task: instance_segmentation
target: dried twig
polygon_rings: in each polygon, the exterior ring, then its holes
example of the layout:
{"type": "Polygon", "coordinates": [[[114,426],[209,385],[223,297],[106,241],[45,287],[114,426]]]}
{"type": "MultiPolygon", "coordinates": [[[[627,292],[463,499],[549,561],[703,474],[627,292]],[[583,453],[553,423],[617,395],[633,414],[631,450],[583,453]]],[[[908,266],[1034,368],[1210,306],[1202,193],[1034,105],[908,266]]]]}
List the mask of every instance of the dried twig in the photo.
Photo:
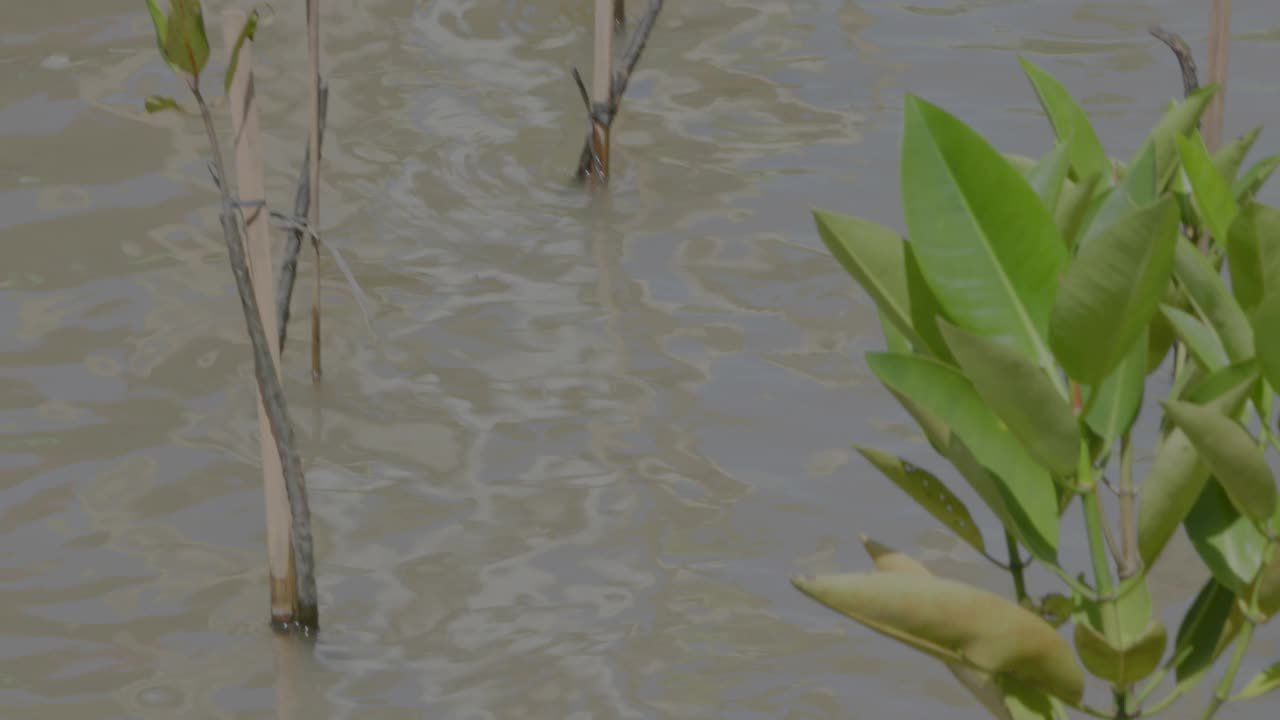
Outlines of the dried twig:
{"type": "Polygon", "coordinates": [[[1181,36],[1166,30],[1159,26],[1153,25],[1148,28],[1149,33],[1167,46],[1174,54],[1180,66],[1185,97],[1199,89],[1198,70],[1191,49],[1181,36]]]}
{"type": "MultiPolygon", "coordinates": [[[[255,377],[265,408],[272,435],[275,437],[285,481],[293,522],[292,536],[299,606],[296,621],[302,629],[310,631],[318,628],[318,609],[309,508],[301,463],[288,413],[281,380],[276,371],[252,286],[243,240],[230,190],[222,181],[219,185],[221,200],[220,219],[231,266],[246,323],[253,356],[255,377]]],[[[190,89],[199,107],[209,141],[216,177],[227,178],[210,110],[197,85],[193,82],[190,89]]]]}
{"type": "MultiPolygon", "coordinates": [[[[594,128],[598,125],[609,128],[619,111],[623,95],[652,31],[663,5],[663,0],[649,0],[648,8],[632,34],[618,71],[614,73],[608,98],[604,101],[597,100],[589,106],[588,132],[575,176],[581,180],[593,177],[604,179],[601,174],[605,167],[606,159],[600,157],[593,147],[594,128]]],[[[582,88],[581,79],[575,70],[575,76],[582,88]]]]}
{"type": "Polygon", "coordinates": [[[319,0],[305,0],[308,31],[309,65],[310,76],[309,80],[311,120],[309,151],[310,162],[310,200],[307,217],[312,236],[315,263],[314,272],[312,326],[312,369],[313,381],[318,381],[322,374],[321,355],[321,297],[320,244],[316,234],[319,230],[319,185],[321,153],[320,110],[321,79],[320,68],[319,0]]]}
{"type": "MultiPolygon", "coordinates": [[[[279,276],[277,295],[278,340],[280,353],[284,351],[291,308],[291,299],[296,279],[298,259],[304,237],[307,233],[305,229],[306,219],[309,215],[311,193],[310,154],[310,134],[308,134],[295,195],[295,202],[292,220],[299,221],[291,228],[286,240],[279,276]]],[[[328,85],[321,85],[319,112],[319,132],[322,143],[327,117],[328,85]]]]}

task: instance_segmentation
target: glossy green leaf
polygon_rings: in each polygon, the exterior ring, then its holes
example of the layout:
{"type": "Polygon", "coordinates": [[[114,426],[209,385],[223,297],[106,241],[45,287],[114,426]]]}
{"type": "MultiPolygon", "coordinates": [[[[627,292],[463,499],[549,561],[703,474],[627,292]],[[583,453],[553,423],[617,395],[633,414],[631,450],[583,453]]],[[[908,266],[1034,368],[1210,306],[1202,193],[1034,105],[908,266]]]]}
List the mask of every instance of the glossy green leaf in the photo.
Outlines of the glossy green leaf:
{"type": "MultiPolygon", "coordinates": [[[[1252,322],[1257,345],[1257,357],[1262,369],[1263,375],[1272,388],[1280,388],[1280,281],[1271,288],[1255,311],[1252,322]]],[[[1280,280],[1277,276],[1274,280],[1280,280]]]]}
{"type": "Polygon", "coordinates": [[[1230,183],[1234,181],[1245,158],[1257,139],[1262,130],[1262,126],[1258,126],[1247,133],[1235,139],[1215,152],[1213,156],[1213,164],[1218,173],[1230,183]]]}
{"type": "Polygon", "coordinates": [[[1050,342],[1055,355],[1071,378],[1093,386],[1103,381],[1128,353],[1151,322],[1169,281],[1177,238],[1177,210],[1171,195],[1136,210],[1105,229],[1081,249],[1062,280],[1050,322],[1050,342]]]}
{"type": "Polygon", "coordinates": [[[1256,383],[1260,370],[1256,360],[1248,360],[1224,366],[1204,375],[1198,377],[1192,382],[1187,384],[1179,399],[1198,405],[1210,405],[1212,401],[1244,383],[1256,383]]]}
{"type": "Polygon", "coordinates": [[[194,76],[198,76],[206,64],[209,56],[209,46],[204,24],[201,6],[199,0],[170,0],[171,7],[167,19],[166,39],[164,53],[167,62],[173,67],[194,76]]]}
{"type": "Polygon", "coordinates": [[[1234,634],[1234,628],[1230,622],[1235,604],[1235,594],[1211,576],[1205,583],[1185,615],[1177,633],[1171,662],[1178,682],[1197,677],[1211,667],[1234,634]]]}
{"type": "Polygon", "coordinates": [[[1249,588],[1262,565],[1262,557],[1267,541],[1250,521],[1238,512],[1219,482],[1208,482],[1185,521],[1184,527],[1193,546],[1215,579],[1240,597],[1248,597],[1249,588]]]}
{"type": "Polygon", "coordinates": [[[1069,251],[1075,247],[1080,232],[1087,227],[1089,221],[1106,198],[1095,198],[1103,176],[1095,175],[1078,183],[1065,182],[1054,213],[1054,220],[1060,230],[1064,244],[1069,251]]]}
{"type": "Polygon", "coordinates": [[[936,326],[936,319],[940,312],[938,301],[921,275],[910,245],[895,232],[878,224],[842,214],[814,211],[814,217],[820,237],[828,249],[850,276],[855,279],[897,329],[919,350],[928,352],[945,360],[950,356],[936,326]]]}
{"type": "Polygon", "coordinates": [[[1184,402],[1168,402],[1163,404],[1174,423],[1186,433],[1202,458],[1221,484],[1235,506],[1240,512],[1260,523],[1268,522],[1276,511],[1277,496],[1275,480],[1266,462],[1263,451],[1252,436],[1236,421],[1212,409],[1184,402]]]}
{"type": "Polygon", "coordinates": [[[907,397],[938,418],[959,438],[980,464],[990,470],[999,487],[1008,512],[1016,517],[1017,526],[1028,535],[1024,539],[1030,549],[1040,557],[1055,554],[1058,538],[1057,498],[1049,472],[1037,463],[983,401],[971,382],[949,365],[923,357],[870,353],[865,357],[869,367],[888,388],[907,397]]]}
{"type": "Polygon", "coordinates": [[[1243,687],[1239,693],[1232,697],[1232,700],[1247,700],[1256,698],[1274,691],[1280,688],[1280,662],[1277,662],[1256,675],[1243,687]]]}
{"type": "Polygon", "coordinates": [[[1076,102],[1061,83],[1046,72],[1020,56],[1019,60],[1059,140],[1073,139],[1069,159],[1078,179],[1096,175],[1109,178],[1112,172],[1111,164],[1103,147],[1085,112],[1076,102]]]}
{"type": "Polygon", "coordinates": [[[1083,675],[1070,647],[1050,625],[1031,612],[992,593],[954,581],[905,573],[877,573],[873,574],[848,574],[795,578],[792,583],[804,594],[873,630],[949,663],[964,664],[992,674],[1008,673],[1029,684],[1073,703],[1079,701],[1083,693],[1083,675]]]}
{"type": "Polygon", "coordinates": [[[1051,367],[1053,361],[1045,339],[1058,276],[1066,261],[1066,253],[1052,218],[1022,176],[978,134],[941,109],[911,95],[904,111],[905,133],[902,156],[902,199],[911,244],[924,276],[950,319],[956,324],[981,336],[1006,336],[1044,368],[1051,367]]]}
{"type": "Polygon", "coordinates": [[[1239,203],[1243,203],[1254,196],[1269,179],[1280,164],[1280,153],[1264,158],[1254,165],[1232,184],[1232,193],[1239,203]]]}
{"type": "MultiPolygon", "coordinates": [[[[1012,720],[1056,720],[1067,716],[1061,701],[1008,675],[996,676],[995,680],[1003,696],[1004,701],[1012,720]]],[[[1000,718],[999,714],[993,717],[1000,718]]]]}
{"type": "Polygon", "coordinates": [[[154,27],[157,45],[163,56],[165,50],[167,30],[167,20],[165,14],[160,8],[156,0],[146,0],[149,13],[154,27]]]}
{"type": "Polygon", "coordinates": [[[887,350],[891,352],[909,354],[915,351],[910,341],[897,327],[884,311],[877,309],[877,313],[887,350]]]}
{"type": "Polygon", "coordinates": [[[1190,184],[1196,208],[1216,242],[1225,243],[1230,229],[1239,210],[1226,179],[1217,171],[1198,133],[1193,132],[1190,137],[1177,136],[1176,140],[1180,159],[1190,184]]]}
{"type": "Polygon", "coordinates": [[[253,9],[247,17],[236,39],[230,57],[224,80],[224,91],[229,92],[230,88],[238,67],[239,57],[244,44],[248,40],[252,40],[255,34],[259,17],[257,9],[253,9]]]}
{"type": "Polygon", "coordinates": [[[1072,407],[1044,370],[1013,348],[998,341],[972,334],[943,321],[938,326],[964,373],[988,407],[1020,442],[1033,458],[1058,477],[1068,477],[1075,474],[1080,451],[1080,432],[1072,407]]]}
{"type": "Polygon", "coordinates": [[[983,538],[965,504],[948,488],[932,474],[897,457],[871,448],[855,446],[856,450],[899,488],[930,514],[959,537],[980,552],[986,551],[983,538]]]}
{"type": "Polygon", "coordinates": [[[180,105],[174,99],[163,96],[150,96],[146,98],[144,108],[148,114],[170,110],[181,112],[183,111],[180,105]]]}
{"type": "Polygon", "coordinates": [[[1266,287],[1266,278],[1271,278],[1273,283],[1280,288],[1280,210],[1255,202],[1251,202],[1242,207],[1230,229],[1226,245],[1232,290],[1241,308],[1247,313],[1252,311],[1262,300],[1266,287]]]}
{"type": "Polygon", "coordinates": [[[1222,279],[1209,262],[1189,241],[1179,241],[1175,250],[1174,265],[1174,274],[1185,289],[1190,301],[1201,318],[1205,319],[1217,334],[1230,360],[1235,361],[1245,360],[1254,356],[1253,332],[1247,317],[1222,279]]]}
{"type": "Polygon", "coordinates": [[[1070,158],[1071,140],[1067,139],[1060,142],[1042,158],[1027,176],[1028,181],[1049,212],[1053,213],[1057,207],[1059,198],[1070,167],[1070,158]]]}
{"type": "Polygon", "coordinates": [[[1140,336],[1127,355],[1096,390],[1090,389],[1086,397],[1086,405],[1089,409],[1085,419],[1091,430],[1098,435],[1105,447],[1110,448],[1124,433],[1128,432],[1137,418],[1144,392],[1147,367],[1147,356],[1148,344],[1145,337],[1140,336]],[[1099,397],[1093,398],[1095,391],[1099,397]]]}
{"type": "Polygon", "coordinates": [[[1277,551],[1259,574],[1254,592],[1257,600],[1257,610],[1263,617],[1270,619],[1280,611],[1280,551],[1277,551]]]}
{"type": "Polygon", "coordinates": [[[1217,90],[1216,86],[1205,86],[1188,95],[1183,101],[1177,103],[1163,116],[1134,157],[1139,159],[1149,146],[1155,151],[1157,185],[1158,191],[1163,189],[1173,176],[1178,166],[1177,138],[1187,136],[1199,126],[1201,116],[1217,90]]]}
{"type": "MultiPolygon", "coordinates": [[[[1196,504],[1210,475],[1207,465],[1201,461],[1193,443],[1181,429],[1175,427],[1160,443],[1147,476],[1142,481],[1142,500],[1138,505],[1138,528],[1139,554],[1146,568],[1153,565],[1175,530],[1196,504]]],[[[1256,372],[1242,379],[1218,396],[1206,402],[1205,406],[1225,415],[1235,415],[1253,391],[1258,378],[1256,372]]]]}
{"type": "Polygon", "coordinates": [[[1170,323],[1179,339],[1185,344],[1195,361],[1208,371],[1213,371],[1226,366],[1230,362],[1221,341],[1215,332],[1196,317],[1175,308],[1165,305],[1160,308],[1163,315],[1170,323]]]}
{"type": "Polygon", "coordinates": [[[1152,620],[1144,631],[1130,646],[1114,647],[1096,630],[1087,623],[1076,623],[1074,633],[1075,647],[1086,669],[1092,674],[1117,686],[1126,686],[1145,678],[1159,666],[1167,643],[1166,630],[1160,622],[1152,620]]]}
{"type": "Polygon", "coordinates": [[[1082,231],[1078,246],[1082,248],[1086,247],[1097,237],[1122,220],[1129,217],[1137,210],[1149,206],[1157,200],[1159,196],[1155,151],[1154,146],[1148,145],[1144,153],[1126,170],[1116,186],[1099,199],[1097,208],[1082,231]]]}

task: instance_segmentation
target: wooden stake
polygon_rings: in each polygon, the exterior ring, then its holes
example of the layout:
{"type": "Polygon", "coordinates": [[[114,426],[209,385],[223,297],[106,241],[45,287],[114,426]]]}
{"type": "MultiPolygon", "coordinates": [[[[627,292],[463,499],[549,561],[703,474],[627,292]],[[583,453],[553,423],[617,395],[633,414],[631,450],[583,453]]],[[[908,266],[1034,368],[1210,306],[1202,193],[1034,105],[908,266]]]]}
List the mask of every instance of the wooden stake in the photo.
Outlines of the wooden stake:
{"type": "Polygon", "coordinates": [[[625,0],[614,0],[614,21],[616,26],[620,28],[626,24],[626,17],[625,0]]]}
{"type": "MultiPolygon", "coordinates": [[[[297,600],[292,541],[292,522],[284,476],[276,439],[272,433],[262,395],[258,392],[258,420],[265,495],[267,539],[271,594],[271,616],[274,623],[285,624],[293,622],[296,612],[297,600]]],[[[238,190],[242,203],[261,201],[266,196],[262,158],[259,152],[259,126],[256,99],[253,87],[253,40],[246,39],[240,51],[237,69],[229,91],[234,145],[234,157],[238,190]]],[[[253,289],[265,335],[272,338],[276,337],[276,319],[272,310],[275,295],[267,208],[263,206],[245,210],[244,242],[253,289]]],[[[223,38],[229,55],[246,20],[243,11],[229,11],[223,14],[223,38]]],[[[273,372],[278,376],[279,349],[273,342],[270,346],[273,372]]]]}
{"type": "Polygon", "coordinates": [[[1218,89],[1207,108],[1203,124],[1203,139],[1207,149],[1212,152],[1220,145],[1224,122],[1227,75],[1230,41],[1230,30],[1231,0],[1212,0],[1210,23],[1208,73],[1207,83],[1218,85],[1218,89]]]}
{"type": "Polygon", "coordinates": [[[602,184],[608,180],[609,168],[610,125],[596,109],[608,106],[612,96],[614,23],[616,7],[610,7],[611,0],[596,0],[594,30],[594,57],[592,91],[593,110],[592,117],[592,147],[599,164],[592,176],[595,182],[602,184]]]}
{"type": "Polygon", "coordinates": [[[314,272],[312,324],[312,370],[313,380],[319,380],[322,374],[321,351],[321,294],[320,271],[320,247],[318,238],[319,218],[319,191],[321,130],[320,125],[320,48],[318,0],[306,0],[309,54],[310,58],[310,147],[309,151],[310,167],[310,199],[308,211],[307,224],[311,232],[315,266],[314,272]]]}

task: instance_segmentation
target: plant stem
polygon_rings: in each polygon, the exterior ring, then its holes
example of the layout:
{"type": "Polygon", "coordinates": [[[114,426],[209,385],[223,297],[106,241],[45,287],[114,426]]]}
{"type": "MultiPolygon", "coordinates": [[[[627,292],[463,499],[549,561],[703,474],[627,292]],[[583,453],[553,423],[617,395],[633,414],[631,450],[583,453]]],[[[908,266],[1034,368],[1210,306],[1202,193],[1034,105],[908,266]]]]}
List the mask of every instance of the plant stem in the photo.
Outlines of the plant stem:
{"type": "Polygon", "coordinates": [[[196,83],[192,81],[190,88],[199,107],[209,142],[216,173],[221,180],[221,222],[230,262],[244,314],[253,355],[255,376],[280,457],[293,523],[292,541],[294,552],[298,602],[298,610],[294,621],[305,631],[318,629],[318,605],[314,570],[310,515],[303,474],[292,426],[289,420],[282,384],[273,362],[268,338],[262,323],[257,301],[253,291],[243,241],[236,218],[229,187],[229,177],[225,170],[210,110],[196,83]]]}
{"type": "Polygon", "coordinates": [[[321,86],[320,69],[319,0],[306,0],[309,55],[310,128],[309,145],[309,187],[310,197],[307,222],[314,252],[314,274],[312,323],[312,345],[311,349],[313,381],[318,381],[322,374],[321,353],[321,287],[319,225],[319,190],[321,139],[320,100],[321,86]]]}
{"type": "Polygon", "coordinates": [[[1234,682],[1235,676],[1246,654],[1251,640],[1255,625],[1252,619],[1246,619],[1239,632],[1236,642],[1236,646],[1229,664],[1207,708],[1202,716],[1202,720],[1209,720],[1227,700],[1234,682]]]}
{"type": "Polygon", "coordinates": [[[1020,603],[1028,597],[1026,590],[1022,563],[1016,540],[1010,532],[1006,530],[1005,536],[1009,562],[1009,569],[1013,576],[1016,598],[1020,603]]]}
{"type": "Polygon", "coordinates": [[[1133,459],[1131,433],[1126,431],[1121,438],[1121,470],[1119,496],[1122,554],[1118,564],[1119,568],[1118,575],[1121,580],[1130,577],[1138,571],[1136,505],[1136,492],[1134,484],[1132,466],[1133,459]]]}

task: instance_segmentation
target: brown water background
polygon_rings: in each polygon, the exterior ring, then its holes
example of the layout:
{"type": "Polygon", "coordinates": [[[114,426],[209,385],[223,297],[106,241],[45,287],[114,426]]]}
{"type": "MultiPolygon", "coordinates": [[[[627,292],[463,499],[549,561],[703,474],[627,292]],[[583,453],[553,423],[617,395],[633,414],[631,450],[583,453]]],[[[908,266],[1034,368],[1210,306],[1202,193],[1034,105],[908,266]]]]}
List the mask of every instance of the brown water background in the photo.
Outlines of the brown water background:
{"type": "MultiPolygon", "coordinates": [[[[332,261],[324,266],[326,378],[313,389],[305,349],[309,280],[302,282],[284,369],[312,492],[324,630],[310,652],[272,642],[267,620],[262,502],[249,356],[204,162],[204,135],[194,120],[141,113],[144,96],[183,90],[159,60],[142,0],[2,0],[0,53],[0,718],[123,718],[982,718],[941,666],[834,616],[790,589],[795,572],[867,568],[857,533],[915,553],[935,569],[1005,592],[1008,585],[849,451],[851,441],[883,447],[941,469],[860,358],[880,345],[873,307],[821,250],[807,210],[838,209],[899,227],[897,158],[904,91],[944,105],[1008,151],[1039,155],[1051,134],[1014,58],[1020,52],[1060,77],[1089,110],[1112,153],[1127,157],[1181,84],[1172,56],[1144,32],[1153,21],[1186,35],[1204,62],[1206,2],[1083,2],[1061,0],[669,1],[623,106],[609,194],[593,198],[569,184],[585,122],[569,67],[590,68],[590,3],[378,0],[324,1],[324,69],[332,85],[322,201],[323,230],[369,292],[368,322],[332,261]]],[[[302,3],[275,1],[276,19],[259,33],[257,76],[272,204],[288,209],[306,127],[302,3]]],[[[1280,3],[1236,2],[1227,134],[1277,120],[1280,3]]],[[[1167,622],[1175,623],[1205,574],[1180,535],[1152,584],[1167,622]]],[[[1275,628],[1259,636],[1245,676],[1280,654],[1275,628]]],[[[1222,718],[1274,718],[1274,702],[1227,708],[1222,718]]],[[[1063,550],[1076,568],[1088,566],[1074,530],[1063,550]]],[[[1280,130],[1264,132],[1253,157],[1280,149],[1280,130]]],[[[215,40],[224,2],[207,1],[215,40]]]]}

